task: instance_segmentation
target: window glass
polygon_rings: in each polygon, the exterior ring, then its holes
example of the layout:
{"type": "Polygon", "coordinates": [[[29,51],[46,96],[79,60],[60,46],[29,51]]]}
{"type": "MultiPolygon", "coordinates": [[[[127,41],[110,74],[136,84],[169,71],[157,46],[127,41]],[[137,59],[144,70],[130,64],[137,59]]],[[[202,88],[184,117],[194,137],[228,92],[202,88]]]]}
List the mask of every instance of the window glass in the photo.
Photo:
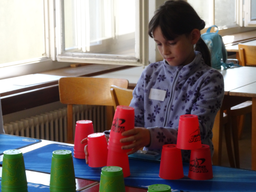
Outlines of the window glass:
{"type": "Polygon", "coordinates": [[[135,0],[79,0],[75,1],[69,0],[64,0],[64,12],[65,34],[65,51],[71,52],[86,53],[113,54],[120,55],[135,56],[135,0]]]}
{"type": "Polygon", "coordinates": [[[256,0],[251,0],[251,20],[254,20],[255,22],[256,18],[256,0]]]}
{"type": "Polygon", "coordinates": [[[218,26],[219,29],[224,29],[236,26],[236,1],[234,0],[228,0],[224,1],[220,0],[215,0],[215,12],[213,15],[213,1],[207,0],[208,1],[196,0],[188,0],[188,1],[193,7],[197,12],[202,19],[206,22],[206,27],[208,27],[214,24],[218,26]]]}
{"type": "Polygon", "coordinates": [[[212,21],[212,13],[211,9],[212,5],[211,6],[211,1],[193,0],[187,0],[190,5],[194,8],[200,17],[200,18],[204,20],[206,24],[206,27],[208,27],[212,25],[213,24],[212,21]]]}
{"type": "Polygon", "coordinates": [[[237,26],[236,25],[236,1],[234,0],[224,0],[226,1],[219,0],[215,0],[215,23],[220,29],[224,29],[237,26]],[[223,3],[224,2],[226,3],[223,3]]]}
{"type": "Polygon", "coordinates": [[[0,64],[4,63],[8,63],[18,61],[41,57],[45,53],[44,30],[44,17],[43,0],[5,0],[1,0],[0,3],[0,53],[1,53],[0,60],[0,64]]]}

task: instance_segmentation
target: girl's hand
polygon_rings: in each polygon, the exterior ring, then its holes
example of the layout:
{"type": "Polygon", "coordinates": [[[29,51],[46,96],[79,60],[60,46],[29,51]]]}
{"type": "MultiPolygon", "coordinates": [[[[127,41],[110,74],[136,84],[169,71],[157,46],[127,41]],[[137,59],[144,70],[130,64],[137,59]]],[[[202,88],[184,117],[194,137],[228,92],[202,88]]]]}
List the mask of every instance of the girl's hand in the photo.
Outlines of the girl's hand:
{"type": "Polygon", "coordinates": [[[150,144],[150,132],[148,129],[141,127],[135,127],[134,129],[126,131],[122,133],[122,136],[126,136],[128,138],[124,138],[120,140],[121,143],[130,142],[132,142],[132,144],[126,145],[121,148],[124,149],[132,149],[131,151],[127,153],[128,155],[131,154],[135,152],[141,148],[150,144]]]}

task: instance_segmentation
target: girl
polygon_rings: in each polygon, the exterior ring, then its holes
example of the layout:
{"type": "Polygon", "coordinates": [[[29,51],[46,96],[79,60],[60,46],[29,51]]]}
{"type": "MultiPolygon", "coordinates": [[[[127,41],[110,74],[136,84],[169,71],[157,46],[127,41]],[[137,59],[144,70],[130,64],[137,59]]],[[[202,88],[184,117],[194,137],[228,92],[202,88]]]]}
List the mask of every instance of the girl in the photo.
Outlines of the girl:
{"type": "MultiPolygon", "coordinates": [[[[129,105],[135,109],[135,129],[123,133],[122,136],[128,136],[120,141],[123,142],[134,142],[130,145],[123,146],[123,149],[133,149],[128,154],[134,153],[143,146],[145,150],[154,150],[161,151],[163,145],[169,143],[176,143],[179,120],[180,115],[187,114],[197,114],[200,124],[201,140],[203,144],[208,144],[213,152],[212,137],[212,128],[216,114],[221,106],[224,95],[224,84],[222,75],[216,70],[211,67],[210,54],[206,45],[200,36],[200,32],[205,26],[205,22],[200,18],[192,7],[187,2],[183,1],[168,0],[158,9],[149,23],[149,36],[153,38],[157,45],[159,52],[163,58],[163,61],[152,63],[144,70],[133,92],[133,99],[129,105]]],[[[189,161],[189,151],[183,151],[183,159],[189,161]]]]}

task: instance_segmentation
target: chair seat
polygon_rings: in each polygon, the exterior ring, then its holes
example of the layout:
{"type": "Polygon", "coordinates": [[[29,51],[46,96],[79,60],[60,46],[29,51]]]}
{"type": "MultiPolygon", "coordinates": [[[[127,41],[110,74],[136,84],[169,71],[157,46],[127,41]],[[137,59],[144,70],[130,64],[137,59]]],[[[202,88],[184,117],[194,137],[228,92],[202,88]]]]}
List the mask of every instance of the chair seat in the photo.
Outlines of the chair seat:
{"type": "Polygon", "coordinates": [[[252,106],[252,102],[253,101],[250,100],[246,101],[237,105],[236,105],[232,107],[231,106],[231,111],[242,110],[244,110],[244,108],[248,108],[249,106],[250,110],[252,106]]]}

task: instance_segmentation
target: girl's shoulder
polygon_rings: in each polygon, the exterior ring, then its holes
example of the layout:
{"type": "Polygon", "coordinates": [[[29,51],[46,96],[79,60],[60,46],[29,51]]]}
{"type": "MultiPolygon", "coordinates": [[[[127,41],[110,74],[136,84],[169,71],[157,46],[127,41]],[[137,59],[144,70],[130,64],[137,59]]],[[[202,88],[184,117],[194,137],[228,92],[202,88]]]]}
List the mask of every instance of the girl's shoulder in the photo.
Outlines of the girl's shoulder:
{"type": "Polygon", "coordinates": [[[211,67],[207,66],[205,67],[203,67],[202,70],[198,70],[195,74],[194,72],[194,77],[195,77],[200,81],[206,85],[207,85],[211,82],[214,82],[218,84],[222,84],[224,83],[223,76],[219,71],[211,67]]]}
{"type": "Polygon", "coordinates": [[[165,60],[161,60],[163,61],[159,61],[157,62],[151,63],[147,66],[146,67],[143,72],[145,73],[143,74],[148,74],[158,72],[163,70],[167,70],[165,69],[168,68],[168,64],[165,63],[165,60]]]}
{"type": "Polygon", "coordinates": [[[208,67],[208,69],[206,71],[207,74],[212,76],[216,76],[223,77],[223,76],[220,71],[211,67],[208,67]]]}
{"type": "Polygon", "coordinates": [[[153,62],[155,63],[151,63],[144,69],[147,70],[155,70],[159,68],[160,67],[161,67],[165,64],[164,61],[163,59],[163,61],[153,62]]]}

